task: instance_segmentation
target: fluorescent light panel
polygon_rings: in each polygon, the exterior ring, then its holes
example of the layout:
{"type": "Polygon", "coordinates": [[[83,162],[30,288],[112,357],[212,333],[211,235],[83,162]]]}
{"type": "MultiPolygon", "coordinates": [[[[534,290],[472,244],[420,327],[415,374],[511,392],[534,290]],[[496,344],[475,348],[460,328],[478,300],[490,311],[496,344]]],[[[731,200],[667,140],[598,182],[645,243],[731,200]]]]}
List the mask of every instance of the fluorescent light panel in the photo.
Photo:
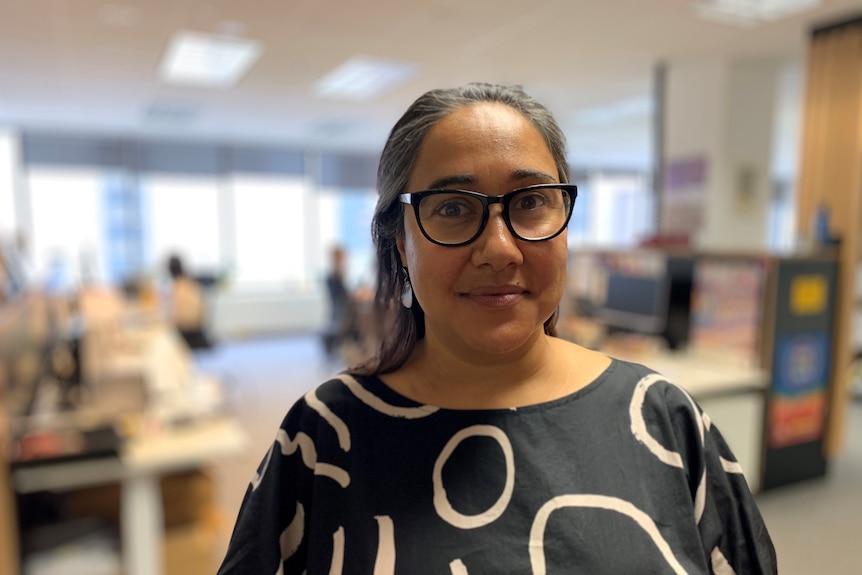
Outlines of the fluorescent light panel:
{"type": "Polygon", "coordinates": [[[416,72],[416,67],[408,63],[357,56],[347,61],[319,80],[315,85],[315,93],[320,97],[352,101],[366,101],[378,96],[413,77],[416,72]]]}
{"type": "Polygon", "coordinates": [[[764,22],[770,22],[794,15],[814,8],[821,4],[823,0],[700,0],[695,7],[696,14],[703,19],[714,20],[745,26],[752,26],[764,22]]]}
{"type": "Polygon", "coordinates": [[[258,42],[240,38],[210,35],[187,31],[178,31],[172,38],[160,65],[160,77],[163,82],[214,87],[229,87],[235,85],[262,53],[262,47],[258,42]]]}

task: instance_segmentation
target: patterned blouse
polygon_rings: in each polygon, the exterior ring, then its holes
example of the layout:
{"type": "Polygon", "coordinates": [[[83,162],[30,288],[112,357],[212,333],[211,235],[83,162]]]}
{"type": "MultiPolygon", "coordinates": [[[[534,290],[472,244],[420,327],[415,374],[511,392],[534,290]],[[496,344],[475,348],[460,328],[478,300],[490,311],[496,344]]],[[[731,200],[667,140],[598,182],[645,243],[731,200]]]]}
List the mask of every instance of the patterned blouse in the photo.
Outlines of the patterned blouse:
{"type": "Polygon", "coordinates": [[[246,493],[220,575],[247,574],[367,575],[416,574],[688,574],[745,575],[777,572],[774,547],[739,466],[719,432],[684,389],[640,365],[616,360],[590,385],[561,399],[526,407],[488,410],[454,410],[419,404],[395,392],[376,377],[340,375],[306,394],[287,414],[246,493]]]}

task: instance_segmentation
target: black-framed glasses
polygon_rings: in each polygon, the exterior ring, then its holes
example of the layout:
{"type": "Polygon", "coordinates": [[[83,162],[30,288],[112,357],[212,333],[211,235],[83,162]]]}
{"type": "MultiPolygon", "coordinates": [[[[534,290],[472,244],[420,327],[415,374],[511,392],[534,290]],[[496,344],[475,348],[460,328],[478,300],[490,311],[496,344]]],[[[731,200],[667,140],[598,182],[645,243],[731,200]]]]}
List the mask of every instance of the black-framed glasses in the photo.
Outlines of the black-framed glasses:
{"type": "Polygon", "coordinates": [[[412,205],[421,232],[430,242],[444,246],[462,246],[474,241],[483,231],[489,219],[489,205],[498,203],[502,205],[502,216],[508,228],[516,238],[526,241],[545,241],[557,236],[567,227],[577,195],[577,186],[572,184],[540,184],[517,189],[502,195],[488,196],[472,191],[453,189],[436,189],[400,194],[400,202],[412,205]]]}

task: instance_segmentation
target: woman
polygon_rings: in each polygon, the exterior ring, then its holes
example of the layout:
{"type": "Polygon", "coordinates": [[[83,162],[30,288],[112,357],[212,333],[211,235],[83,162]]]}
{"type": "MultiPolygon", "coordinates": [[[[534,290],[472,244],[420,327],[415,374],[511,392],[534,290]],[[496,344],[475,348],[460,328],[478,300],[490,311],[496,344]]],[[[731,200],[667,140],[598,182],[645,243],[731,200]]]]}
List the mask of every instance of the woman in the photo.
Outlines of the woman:
{"type": "Polygon", "coordinates": [[[380,195],[372,227],[379,261],[378,306],[395,317],[374,360],[311,391],[289,411],[246,496],[221,573],[613,573],[776,573],[773,545],[732,455],[719,434],[685,392],[644,367],[615,360],[554,337],[554,325],[566,275],[566,228],[577,192],[570,186],[562,133],[547,110],[520,90],[476,83],[459,89],[431,91],[418,99],[393,128],[381,158],[378,177],[380,195]]]}

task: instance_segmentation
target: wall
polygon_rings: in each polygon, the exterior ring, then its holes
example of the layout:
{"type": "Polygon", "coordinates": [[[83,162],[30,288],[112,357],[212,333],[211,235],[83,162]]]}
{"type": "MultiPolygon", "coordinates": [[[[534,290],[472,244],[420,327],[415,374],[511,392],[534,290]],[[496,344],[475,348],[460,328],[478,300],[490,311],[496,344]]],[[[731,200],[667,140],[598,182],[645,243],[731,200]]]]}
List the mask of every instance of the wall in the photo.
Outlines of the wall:
{"type": "Polygon", "coordinates": [[[665,179],[660,188],[661,213],[660,230],[665,233],[688,234],[697,247],[710,250],[758,250],[767,248],[767,215],[772,193],[773,129],[777,112],[779,80],[782,62],[770,60],[740,61],[709,59],[669,63],[666,77],[663,164],[665,179]]]}
{"type": "Polygon", "coordinates": [[[218,340],[258,335],[278,334],[307,331],[320,331],[324,324],[327,305],[322,295],[314,294],[302,295],[280,294],[227,294],[215,294],[211,301],[211,328],[213,336],[218,340]]]}
{"type": "Polygon", "coordinates": [[[659,230],[662,234],[695,235],[705,222],[704,203],[718,185],[715,178],[717,163],[721,162],[721,135],[726,113],[723,103],[727,71],[725,63],[719,60],[703,60],[688,62],[674,62],[667,65],[663,106],[663,147],[660,160],[662,164],[664,181],[659,182],[659,230]]]}
{"type": "Polygon", "coordinates": [[[688,156],[694,154],[714,154],[719,148],[721,140],[721,127],[724,121],[723,97],[725,90],[727,67],[722,60],[705,60],[701,61],[674,63],[670,66],[666,89],[665,158],[675,158],[688,156]]]}
{"type": "Polygon", "coordinates": [[[778,67],[773,61],[730,63],[726,76],[725,97],[726,118],[721,135],[720,146],[716,153],[713,185],[709,190],[706,200],[705,225],[700,238],[701,246],[713,249],[746,250],[767,248],[766,218],[772,187],[771,169],[773,122],[777,100],[778,67]]]}

